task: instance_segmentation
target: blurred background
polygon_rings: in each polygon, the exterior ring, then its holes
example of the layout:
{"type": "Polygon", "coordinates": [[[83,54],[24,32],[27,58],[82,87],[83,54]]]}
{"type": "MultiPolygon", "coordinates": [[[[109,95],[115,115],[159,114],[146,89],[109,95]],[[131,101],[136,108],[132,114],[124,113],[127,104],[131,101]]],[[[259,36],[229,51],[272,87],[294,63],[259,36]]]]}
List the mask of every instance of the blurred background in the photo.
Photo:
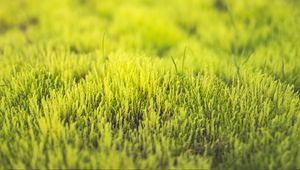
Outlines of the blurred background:
{"type": "Polygon", "coordinates": [[[134,53],[143,53],[151,57],[167,58],[171,56],[180,60],[184,56],[186,61],[185,65],[196,70],[205,70],[212,73],[228,75],[241,66],[269,74],[282,81],[299,86],[300,82],[294,75],[299,73],[299,32],[299,1],[295,0],[184,0],[57,0],[0,0],[0,55],[9,55],[18,51],[17,55],[26,57],[26,49],[38,48],[43,49],[36,52],[36,57],[48,50],[69,52],[75,54],[90,54],[98,56],[108,55],[112,52],[119,51],[134,53]]]}

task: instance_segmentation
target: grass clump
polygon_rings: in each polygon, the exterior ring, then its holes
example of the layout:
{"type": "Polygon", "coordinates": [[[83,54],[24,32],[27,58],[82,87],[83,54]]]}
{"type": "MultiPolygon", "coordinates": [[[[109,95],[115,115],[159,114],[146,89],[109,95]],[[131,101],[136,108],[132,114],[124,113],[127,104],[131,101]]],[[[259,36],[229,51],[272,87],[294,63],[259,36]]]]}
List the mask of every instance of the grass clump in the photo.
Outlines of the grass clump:
{"type": "Polygon", "coordinates": [[[0,169],[57,169],[79,168],[84,169],[242,169],[296,169],[300,168],[299,141],[300,126],[299,69],[299,48],[296,44],[299,40],[299,12],[295,5],[299,2],[276,0],[272,3],[266,0],[262,1],[241,2],[216,0],[217,1],[173,0],[159,1],[137,0],[125,2],[117,0],[100,2],[96,1],[46,1],[42,3],[38,1],[0,1],[0,15],[0,169]],[[22,13],[13,12],[22,8],[22,13]]]}

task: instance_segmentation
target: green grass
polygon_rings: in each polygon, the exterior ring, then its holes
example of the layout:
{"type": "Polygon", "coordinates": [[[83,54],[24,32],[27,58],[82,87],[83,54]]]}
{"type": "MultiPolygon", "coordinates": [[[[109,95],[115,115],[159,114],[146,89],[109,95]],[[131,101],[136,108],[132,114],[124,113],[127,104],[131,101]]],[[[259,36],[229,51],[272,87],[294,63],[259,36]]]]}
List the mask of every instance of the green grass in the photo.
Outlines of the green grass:
{"type": "Polygon", "coordinates": [[[220,0],[131,0],[126,2],[121,0],[18,0],[12,1],[0,0],[0,169],[69,169],[73,168],[86,169],[263,169],[300,169],[300,45],[300,19],[299,2],[295,0],[254,0],[250,1],[220,0]]]}

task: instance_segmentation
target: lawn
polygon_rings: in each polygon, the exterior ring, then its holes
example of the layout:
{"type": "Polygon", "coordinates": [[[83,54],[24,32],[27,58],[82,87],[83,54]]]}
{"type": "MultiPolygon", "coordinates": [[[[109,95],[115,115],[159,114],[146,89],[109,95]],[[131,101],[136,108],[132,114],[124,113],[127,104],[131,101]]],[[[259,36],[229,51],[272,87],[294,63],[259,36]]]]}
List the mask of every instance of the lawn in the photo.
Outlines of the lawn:
{"type": "Polygon", "coordinates": [[[300,169],[300,0],[86,0],[0,0],[0,169],[210,169],[300,169]]]}

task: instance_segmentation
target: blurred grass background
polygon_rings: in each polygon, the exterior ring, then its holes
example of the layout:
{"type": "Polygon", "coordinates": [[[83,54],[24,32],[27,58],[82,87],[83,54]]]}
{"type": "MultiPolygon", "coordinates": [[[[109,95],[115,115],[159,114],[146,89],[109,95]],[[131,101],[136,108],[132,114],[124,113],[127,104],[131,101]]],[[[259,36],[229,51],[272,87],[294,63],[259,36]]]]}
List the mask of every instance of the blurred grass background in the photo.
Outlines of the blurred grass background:
{"type": "Polygon", "coordinates": [[[299,28],[299,2],[290,0],[277,0],[273,1],[263,0],[246,1],[216,0],[205,0],[201,1],[193,0],[186,1],[178,0],[149,1],[143,0],[120,1],[116,0],[108,1],[79,0],[71,1],[66,0],[62,1],[55,0],[51,1],[19,0],[13,1],[1,0],[0,22],[1,26],[0,48],[1,53],[7,53],[8,49],[18,49],[13,51],[18,53],[37,45],[42,48],[63,49],[78,54],[102,53],[106,55],[117,50],[121,50],[129,52],[141,52],[151,56],[165,58],[172,56],[180,59],[185,51],[187,65],[196,69],[203,69],[205,65],[219,74],[228,74],[232,72],[231,65],[251,67],[256,71],[261,71],[272,75],[278,79],[300,87],[298,77],[293,75],[299,74],[299,56],[298,52],[299,28]]]}

